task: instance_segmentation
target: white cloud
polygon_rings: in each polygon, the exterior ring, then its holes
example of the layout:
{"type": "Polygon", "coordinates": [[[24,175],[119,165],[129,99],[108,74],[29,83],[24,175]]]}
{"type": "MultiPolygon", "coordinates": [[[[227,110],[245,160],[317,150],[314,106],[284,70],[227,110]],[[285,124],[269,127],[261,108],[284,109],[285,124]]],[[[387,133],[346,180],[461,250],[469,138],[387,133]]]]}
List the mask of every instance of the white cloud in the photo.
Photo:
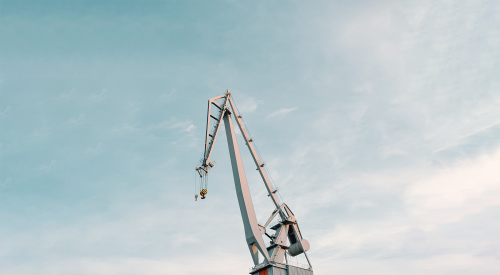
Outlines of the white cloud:
{"type": "Polygon", "coordinates": [[[85,118],[85,114],[80,114],[78,117],[74,118],[72,118],[69,120],[70,124],[77,125],[81,124],[84,120],[85,118]]]}
{"type": "Polygon", "coordinates": [[[490,155],[484,155],[477,158],[459,162],[453,166],[440,169],[431,177],[421,181],[409,187],[405,194],[405,197],[409,212],[412,218],[417,225],[424,229],[429,230],[440,224],[456,222],[468,215],[475,214],[483,212],[487,208],[496,205],[500,205],[500,150],[498,150],[490,155]]]}
{"type": "Polygon", "coordinates": [[[372,258],[345,258],[343,259],[326,257],[322,258],[316,258],[315,263],[315,270],[330,270],[336,274],[353,275],[363,274],[368,272],[372,274],[397,275],[403,274],[407,275],[438,274],[454,274],[475,275],[479,274],[484,275],[496,275],[500,270],[498,267],[498,260],[494,258],[476,257],[467,254],[459,253],[448,254],[428,258],[424,257],[414,259],[402,258],[392,258],[388,259],[372,258]]]}
{"type": "Polygon", "coordinates": [[[62,93],[60,96],[60,98],[65,99],[67,100],[72,99],[74,98],[77,91],[74,87],[73,89],[72,89],[68,92],[62,93]]]}
{"type": "Polygon", "coordinates": [[[186,132],[190,133],[194,131],[196,127],[191,120],[180,120],[176,118],[173,118],[154,124],[143,127],[140,128],[129,124],[125,122],[119,127],[116,127],[111,130],[114,132],[123,132],[138,131],[147,132],[157,130],[167,130],[176,129],[182,132],[186,132]]]}
{"type": "Polygon", "coordinates": [[[54,168],[57,163],[57,161],[55,160],[51,160],[49,163],[43,164],[40,166],[40,169],[46,171],[50,171],[54,168]]]}
{"type": "Polygon", "coordinates": [[[242,98],[238,100],[238,104],[237,106],[239,111],[243,114],[251,113],[257,109],[258,105],[257,100],[256,102],[255,98],[247,96],[243,96],[242,98]]]}
{"type": "Polygon", "coordinates": [[[173,235],[173,239],[175,239],[172,243],[176,246],[188,245],[197,243],[201,243],[201,239],[200,241],[194,234],[189,234],[181,233],[174,236],[173,235]]]}
{"type": "Polygon", "coordinates": [[[180,120],[176,118],[171,118],[173,119],[166,120],[154,125],[151,125],[147,127],[148,130],[161,129],[165,130],[172,129],[177,129],[183,132],[191,132],[196,129],[196,127],[191,120],[180,120]]]}
{"type": "Polygon", "coordinates": [[[320,252],[325,253],[334,251],[336,257],[342,258],[372,256],[373,257],[382,257],[388,254],[389,250],[399,250],[402,244],[402,240],[407,232],[412,228],[409,225],[395,221],[376,221],[374,222],[359,222],[344,223],[337,225],[334,230],[324,236],[323,241],[314,244],[318,246],[314,248],[320,252]]]}
{"type": "Polygon", "coordinates": [[[135,131],[139,130],[138,128],[125,122],[119,127],[114,127],[111,132],[120,133],[135,131]]]}
{"type": "Polygon", "coordinates": [[[160,98],[164,100],[168,100],[172,99],[177,92],[177,89],[171,89],[171,91],[167,93],[165,92],[160,95],[160,98]]]}
{"type": "Polygon", "coordinates": [[[8,106],[2,111],[0,111],[0,117],[7,117],[12,109],[10,106],[8,106]]]}
{"type": "Polygon", "coordinates": [[[0,187],[5,187],[9,186],[12,182],[12,178],[8,177],[6,179],[0,182],[0,187]]]}
{"type": "Polygon", "coordinates": [[[87,147],[87,152],[93,154],[98,153],[102,147],[104,143],[100,142],[99,143],[93,146],[91,146],[87,147]]]}
{"type": "Polygon", "coordinates": [[[98,94],[93,94],[92,93],[91,98],[97,100],[101,100],[105,97],[107,93],[107,89],[102,89],[100,93],[98,94]]]}
{"type": "Polygon", "coordinates": [[[12,266],[6,270],[2,270],[7,274],[12,274],[25,275],[38,273],[41,274],[68,274],[83,275],[87,274],[132,275],[146,274],[159,275],[177,274],[181,275],[188,274],[234,274],[235,270],[242,271],[248,270],[240,267],[247,263],[242,259],[229,254],[223,254],[216,250],[214,254],[197,257],[195,262],[193,262],[193,257],[185,257],[163,258],[155,259],[135,257],[95,258],[71,258],[62,260],[46,261],[40,263],[35,267],[32,265],[12,266]],[[225,259],[225,265],[213,265],[220,257],[225,259]]]}
{"type": "Polygon", "coordinates": [[[39,128],[41,129],[38,129],[33,132],[33,136],[38,138],[42,138],[46,137],[50,134],[52,129],[44,125],[39,128]]]}
{"type": "Polygon", "coordinates": [[[281,117],[284,116],[289,113],[297,109],[297,108],[282,108],[268,115],[267,118],[277,117],[281,117]]]}

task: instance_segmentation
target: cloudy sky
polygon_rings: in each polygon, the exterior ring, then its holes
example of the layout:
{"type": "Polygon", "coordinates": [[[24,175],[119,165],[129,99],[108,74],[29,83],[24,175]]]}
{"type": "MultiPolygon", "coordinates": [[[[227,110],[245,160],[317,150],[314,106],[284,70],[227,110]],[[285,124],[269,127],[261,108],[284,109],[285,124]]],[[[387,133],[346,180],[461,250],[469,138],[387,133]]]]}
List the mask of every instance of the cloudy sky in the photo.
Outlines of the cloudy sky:
{"type": "MultiPolygon", "coordinates": [[[[460,274],[500,274],[500,4],[496,1],[86,1],[1,1],[0,6],[0,266],[4,275],[61,274],[92,275],[187,274],[247,274],[252,262],[246,244],[235,192],[225,135],[220,135],[212,158],[219,163],[211,172],[207,200],[194,202],[194,169],[203,151],[207,100],[230,90],[283,198],[297,216],[303,235],[311,244],[309,255],[316,274],[460,274]]],[[[265,221],[273,209],[247,151],[242,152],[259,221],[265,221]]]]}

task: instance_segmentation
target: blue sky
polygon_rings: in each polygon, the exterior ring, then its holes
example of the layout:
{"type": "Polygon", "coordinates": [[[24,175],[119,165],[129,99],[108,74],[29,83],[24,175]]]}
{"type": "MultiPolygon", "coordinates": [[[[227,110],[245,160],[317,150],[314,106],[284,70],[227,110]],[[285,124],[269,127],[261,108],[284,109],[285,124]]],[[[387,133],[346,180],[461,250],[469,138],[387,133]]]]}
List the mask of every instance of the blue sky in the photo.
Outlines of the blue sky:
{"type": "MultiPolygon", "coordinates": [[[[212,158],[220,164],[211,171],[207,200],[194,202],[194,168],[203,150],[207,100],[230,90],[282,196],[296,215],[304,236],[311,243],[310,258],[316,274],[498,274],[500,270],[500,58],[500,4],[493,1],[69,1],[0,1],[0,265],[4,274],[246,274],[253,263],[246,246],[233,183],[225,136],[220,135],[212,158]]],[[[258,219],[264,222],[273,209],[247,152],[242,152],[258,219]]]]}

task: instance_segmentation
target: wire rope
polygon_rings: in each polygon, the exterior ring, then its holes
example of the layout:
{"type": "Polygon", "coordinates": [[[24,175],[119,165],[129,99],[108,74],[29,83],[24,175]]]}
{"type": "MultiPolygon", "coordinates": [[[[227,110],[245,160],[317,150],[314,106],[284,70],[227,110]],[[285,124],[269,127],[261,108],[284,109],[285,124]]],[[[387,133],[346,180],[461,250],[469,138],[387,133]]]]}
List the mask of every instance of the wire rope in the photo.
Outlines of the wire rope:
{"type": "MultiPolygon", "coordinates": [[[[279,197],[279,202],[282,203],[284,202],[282,197],[269,171],[265,165],[264,167],[263,167],[267,175],[270,180],[271,187],[275,190],[279,197]]],[[[246,131],[250,139],[252,139],[252,136],[247,125],[246,124],[240,111],[236,104],[236,103],[233,97],[234,106],[238,112],[240,116],[240,120],[242,121],[246,131]]],[[[253,143],[253,146],[255,150],[260,161],[264,164],[263,159],[255,143],[253,143]]]]}

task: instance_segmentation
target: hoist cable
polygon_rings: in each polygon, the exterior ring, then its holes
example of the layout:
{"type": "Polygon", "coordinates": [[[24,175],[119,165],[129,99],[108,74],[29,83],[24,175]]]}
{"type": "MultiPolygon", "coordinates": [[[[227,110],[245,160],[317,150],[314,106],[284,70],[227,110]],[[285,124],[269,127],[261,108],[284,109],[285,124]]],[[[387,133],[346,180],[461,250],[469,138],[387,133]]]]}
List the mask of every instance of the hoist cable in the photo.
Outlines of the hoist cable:
{"type": "MultiPolygon", "coordinates": [[[[265,166],[263,167],[266,172],[267,175],[270,180],[271,187],[275,190],[277,190],[276,192],[281,200],[282,203],[283,201],[283,200],[279,191],[268,169],[267,170],[267,166],[265,166]]],[[[246,124],[239,109],[238,108],[234,99],[233,97],[234,108],[235,107],[241,117],[240,118],[250,139],[252,139],[252,136],[247,125],[246,124]]],[[[255,143],[254,144],[253,146],[258,156],[260,161],[263,163],[263,159],[262,156],[255,143]]]]}

